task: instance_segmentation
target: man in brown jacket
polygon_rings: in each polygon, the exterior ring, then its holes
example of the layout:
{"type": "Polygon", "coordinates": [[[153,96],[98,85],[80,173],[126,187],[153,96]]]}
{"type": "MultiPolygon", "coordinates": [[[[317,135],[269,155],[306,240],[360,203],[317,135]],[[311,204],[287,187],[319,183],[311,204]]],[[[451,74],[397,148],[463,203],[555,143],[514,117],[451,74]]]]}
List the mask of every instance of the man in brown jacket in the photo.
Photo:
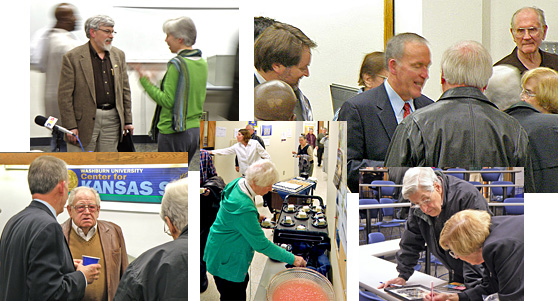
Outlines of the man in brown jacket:
{"type": "Polygon", "coordinates": [[[100,258],[99,263],[102,267],[98,280],[86,287],[84,300],[112,300],[116,292],[120,279],[128,265],[128,259],[124,239],[121,228],[112,222],[97,220],[100,208],[100,197],[98,193],[95,189],[85,186],[81,186],[72,190],[69,196],[67,208],[70,218],[62,224],[62,230],[68,242],[72,256],[75,259],[81,260],[83,255],[91,256],[100,258]]]}
{"type": "Polygon", "coordinates": [[[85,23],[85,32],[90,41],[67,52],[63,57],[58,90],[58,102],[62,126],[72,131],[75,135],[67,135],[68,151],[81,151],[79,139],[85,151],[116,152],[118,143],[123,134],[133,134],[131,103],[131,96],[124,52],[112,46],[114,22],[110,17],[101,15],[89,18],[85,23]]]}

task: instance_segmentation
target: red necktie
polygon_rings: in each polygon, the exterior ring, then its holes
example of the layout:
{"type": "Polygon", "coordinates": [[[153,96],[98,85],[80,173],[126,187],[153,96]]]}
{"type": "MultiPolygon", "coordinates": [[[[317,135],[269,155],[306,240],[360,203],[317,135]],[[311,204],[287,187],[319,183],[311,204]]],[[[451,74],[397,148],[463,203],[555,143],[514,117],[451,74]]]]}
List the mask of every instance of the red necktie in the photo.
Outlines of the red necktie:
{"type": "Polygon", "coordinates": [[[410,104],[407,102],[406,101],[403,108],[404,110],[404,118],[405,118],[411,113],[410,110],[410,104]]]}

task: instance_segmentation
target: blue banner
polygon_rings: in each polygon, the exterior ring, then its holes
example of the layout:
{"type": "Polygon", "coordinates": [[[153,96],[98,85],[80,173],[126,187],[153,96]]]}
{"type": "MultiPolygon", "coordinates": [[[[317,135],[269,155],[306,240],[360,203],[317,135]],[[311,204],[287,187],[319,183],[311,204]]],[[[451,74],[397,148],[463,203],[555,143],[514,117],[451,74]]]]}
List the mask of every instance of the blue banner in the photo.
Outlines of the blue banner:
{"type": "Polygon", "coordinates": [[[184,165],[178,165],[174,164],[167,167],[160,165],[156,167],[152,167],[148,165],[112,166],[68,166],[69,180],[69,189],[71,190],[79,186],[87,186],[96,189],[100,195],[102,201],[128,202],[139,203],[160,203],[166,186],[171,181],[187,177],[188,168],[184,165]]]}

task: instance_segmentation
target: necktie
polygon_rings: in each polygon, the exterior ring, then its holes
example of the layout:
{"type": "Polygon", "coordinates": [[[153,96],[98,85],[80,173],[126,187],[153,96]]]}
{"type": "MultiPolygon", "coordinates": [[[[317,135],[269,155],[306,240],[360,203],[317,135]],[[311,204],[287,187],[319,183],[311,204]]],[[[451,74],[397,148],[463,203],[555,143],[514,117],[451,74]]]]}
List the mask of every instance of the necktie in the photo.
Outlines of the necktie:
{"type": "Polygon", "coordinates": [[[405,118],[411,113],[410,108],[410,104],[407,102],[406,101],[403,108],[404,110],[404,118],[405,118]]]}

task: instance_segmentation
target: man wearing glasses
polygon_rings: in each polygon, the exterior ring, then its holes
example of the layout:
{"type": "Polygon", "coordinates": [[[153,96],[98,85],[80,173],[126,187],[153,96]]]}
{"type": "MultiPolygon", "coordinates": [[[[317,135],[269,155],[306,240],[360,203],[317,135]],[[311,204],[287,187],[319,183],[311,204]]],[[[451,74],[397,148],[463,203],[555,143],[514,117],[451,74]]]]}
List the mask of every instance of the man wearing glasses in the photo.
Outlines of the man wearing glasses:
{"type": "Polygon", "coordinates": [[[449,282],[455,282],[464,283],[468,288],[464,293],[472,300],[481,300],[481,292],[477,289],[469,289],[479,284],[482,272],[479,268],[454,258],[439,245],[440,234],[446,221],[457,212],[467,209],[483,210],[491,213],[488,207],[487,201],[476,187],[469,183],[454,176],[447,176],[439,171],[435,171],[429,167],[416,167],[408,170],[403,179],[402,196],[409,200],[412,204],[400,244],[400,249],[396,254],[398,277],[385,282],[379,288],[388,287],[393,284],[405,285],[406,281],[411,277],[418,262],[421,252],[426,250],[425,243],[429,248],[431,253],[449,270],[449,282]]]}
{"type": "Polygon", "coordinates": [[[75,135],[67,135],[68,151],[82,151],[78,138],[85,151],[116,152],[118,143],[122,138],[122,134],[133,134],[131,103],[131,96],[124,52],[112,46],[112,41],[115,34],[114,27],[114,21],[108,16],[99,15],[89,18],[85,23],[85,31],[89,42],[66,53],[63,58],[58,91],[58,102],[62,126],[72,131],[75,135]]]}
{"type": "Polygon", "coordinates": [[[511,20],[511,26],[510,31],[517,47],[513,50],[511,54],[498,61],[495,65],[506,64],[514,66],[523,74],[525,71],[539,67],[548,67],[558,71],[558,55],[545,52],[539,49],[540,44],[545,38],[548,27],[546,23],[543,10],[535,7],[524,7],[515,12],[511,20]]]}
{"type": "Polygon", "coordinates": [[[120,279],[124,273],[128,265],[128,259],[124,239],[121,228],[117,225],[111,222],[98,220],[100,207],[100,197],[98,193],[95,189],[85,186],[81,186],[72,190],[68,199],[68,204],[66,208],[70,216],[68,220],[62,224],[62,229],[68,243],[73,258],[81,260],[82,256],[85,255],[100,258],[101,272],[98,280],[86,287],[84,300],[112,300],[116,292],[120,279]]]}

